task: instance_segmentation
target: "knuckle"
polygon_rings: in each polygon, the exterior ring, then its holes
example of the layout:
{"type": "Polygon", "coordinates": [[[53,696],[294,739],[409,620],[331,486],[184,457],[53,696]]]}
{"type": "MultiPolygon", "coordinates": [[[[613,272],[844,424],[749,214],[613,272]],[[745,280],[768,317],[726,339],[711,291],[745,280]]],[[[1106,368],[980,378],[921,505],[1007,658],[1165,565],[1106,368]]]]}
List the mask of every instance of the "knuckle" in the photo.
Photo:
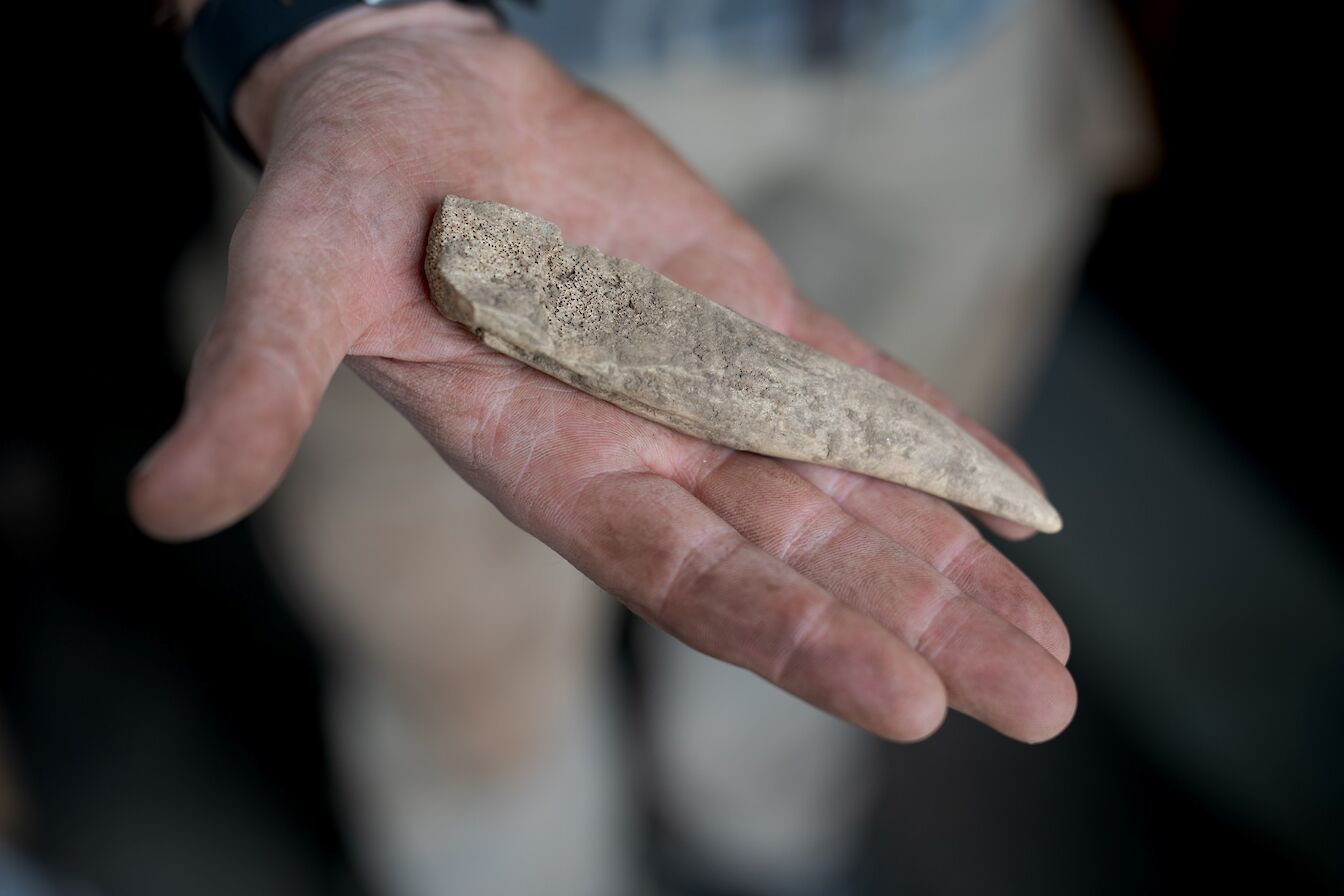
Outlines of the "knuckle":
{"type": "Polygon", "coordinates": [[[936,570],[950,580],[957,582],[973,571],[976,566],[985,556],[985,552],[991,548],[988,542],[981,538],[968,522],[965,527],[970,531],[964,531],[954,540],[950,540],[950,547],[933,563],[936,570]]]}
{"type": "Polygon", "coordinates": [[[813,602],[793,615],[786,627],[783,642],[775,665],[771,672],[770,680],[778,685],[784,683],[797,667],[799,660],[809,654],[811,646],[824,639],[832,623],[838,605],[831,602],[818,600],[813,602]]]}
{"type": "Polygon", "coordinates": [[[976,607],[970,600],[962,597],[954,597],[943,602],[917,634],[913,645],[916,651],[932,662],[949,646],[953,643],[970,622],[974,615],[976,607]]]}
{"type": "Polygon", "coordinates": [[[686,597],[700,592],[735,554],[745,546],[745,542],[731,528],[708,532],[690,542],[674,563],[670,572],[652,591],[649,604],[652,619],[660,627],[675,634],[678,629],[680,620],[679,608],[686,597]]]}

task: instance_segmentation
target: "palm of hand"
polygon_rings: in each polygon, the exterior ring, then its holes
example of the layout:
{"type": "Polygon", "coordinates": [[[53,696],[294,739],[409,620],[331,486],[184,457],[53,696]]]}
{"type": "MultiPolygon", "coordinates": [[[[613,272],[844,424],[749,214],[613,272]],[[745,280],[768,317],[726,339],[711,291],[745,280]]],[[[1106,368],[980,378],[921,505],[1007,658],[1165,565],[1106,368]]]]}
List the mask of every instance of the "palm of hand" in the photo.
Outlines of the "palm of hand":
{"type": "MultiPolygon", "coordinates": [[[[948,409],[925,383],[795,296],[786,273],[759,237],[668,149],[621,109],[570,81],[513,37],[402,32],[369,38],[321,58],[297,79],[280,111],[264,178],[231,246],[227,307],[194,361],[183,418],[132,485],[132,506],[143,527],[167,537],[193,536],[229,523],[264,499],[283,473],[335,366],[343,359],[414,422],[453,467],[517,523],[543,540],[641,615],[704,652],[746,667],[833,714],[895,739],[917,739],[937,729],[949,704],[1014,737],[1032,742],[1052,737],[1069,722],[1075,703],[1063,623],[1038,591],[952,507],[927,495],[853,474],[722,449],[647,422],[495,353],[437,313],[428,301],[421,267],[427,228],[444,193],[495,199],[556,221],[569,240],[641,262],[763,323],[892,379],[948,409]]],[[[1012,524],[986,520],[1006,535],[1024,534],[1012,524]]]]}

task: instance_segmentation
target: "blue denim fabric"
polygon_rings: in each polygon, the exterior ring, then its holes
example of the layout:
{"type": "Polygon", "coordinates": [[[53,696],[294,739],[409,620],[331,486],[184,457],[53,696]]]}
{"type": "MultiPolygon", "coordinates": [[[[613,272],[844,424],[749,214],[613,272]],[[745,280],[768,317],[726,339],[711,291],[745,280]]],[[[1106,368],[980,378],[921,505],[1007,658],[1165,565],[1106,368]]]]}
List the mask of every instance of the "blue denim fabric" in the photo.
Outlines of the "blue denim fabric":
{"type": "Polygon", "coordinates": [[[533,8],[515,4],[507,7],[512,29],[538,43],[565,66],[582,72],[635,63],[654,65],[697,58],[730,59],[743,66],[780,70],[825,66],[860,66],[895,79],[927,77],[953,61],[1026,0],[676,0],[539,0],[533,8]]]}

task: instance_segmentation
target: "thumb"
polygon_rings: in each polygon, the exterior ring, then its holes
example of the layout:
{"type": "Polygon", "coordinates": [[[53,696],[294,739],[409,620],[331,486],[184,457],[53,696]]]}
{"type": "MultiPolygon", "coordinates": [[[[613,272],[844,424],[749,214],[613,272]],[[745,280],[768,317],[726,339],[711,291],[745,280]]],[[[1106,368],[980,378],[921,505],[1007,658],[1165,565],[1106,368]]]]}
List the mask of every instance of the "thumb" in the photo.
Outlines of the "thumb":
{"type": "Polygon", "coordinates": [[[155,538],[174,541],[198,538],[227,527],[257,507],[276,487],[311,423],[322,394],[350,344],[341,320],[341,291],[350,287],[338,279],[335,249],[314,247],[312,236],[263,214],[248,214],[239,225],[230,247],[229,274],[223,311],[193,358],[182,414],[167,434],[153,447],[132,473],[128,489],[129,510],[138,527],[155,538]]]}

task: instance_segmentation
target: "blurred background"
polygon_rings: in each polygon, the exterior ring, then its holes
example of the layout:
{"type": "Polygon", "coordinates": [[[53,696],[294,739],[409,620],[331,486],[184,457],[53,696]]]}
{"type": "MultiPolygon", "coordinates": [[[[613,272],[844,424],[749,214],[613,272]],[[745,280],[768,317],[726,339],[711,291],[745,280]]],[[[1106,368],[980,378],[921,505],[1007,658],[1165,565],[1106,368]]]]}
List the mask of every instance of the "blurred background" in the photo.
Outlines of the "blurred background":
{"type": "MultiPolygon", "coordinates": [[[[1068,524],[1062,534],[1001,546],[1042,588],[1070,626],[1079,715],[1054,742],[1027,748],[957,714],[920,745],[886,745],[652,631],[465,486],[398,415],[342,370],[282,490],[252,519],[202,542],[167,547],[137,534],[123,507],[128,470],[176,416],[189,355],[219,305],[228,237],[255,181],[210,134],[152,2],[81,10],[39,77],[14,81],[17,192],[41,191],[21,212],[4,353],[7,410],[0,431],[0,894],[694,894],[1041,894],[1175,892],[1248,886],[1292,893],[1344,892],[1344,577],[1334,439],[1336,339],[1323,269],[1338,230],[1326,192],[1334,167],[1317,135],[1331,118],[1311,14],[1196,0],[544,0],[505,7],[511,26],[648,121],[760,227],[808,295],[934,381],[1013,444],[1040,474],[1068,524]]],[[[18,22],[15,33],[51,33],[51,21],[18,22]]]]}

